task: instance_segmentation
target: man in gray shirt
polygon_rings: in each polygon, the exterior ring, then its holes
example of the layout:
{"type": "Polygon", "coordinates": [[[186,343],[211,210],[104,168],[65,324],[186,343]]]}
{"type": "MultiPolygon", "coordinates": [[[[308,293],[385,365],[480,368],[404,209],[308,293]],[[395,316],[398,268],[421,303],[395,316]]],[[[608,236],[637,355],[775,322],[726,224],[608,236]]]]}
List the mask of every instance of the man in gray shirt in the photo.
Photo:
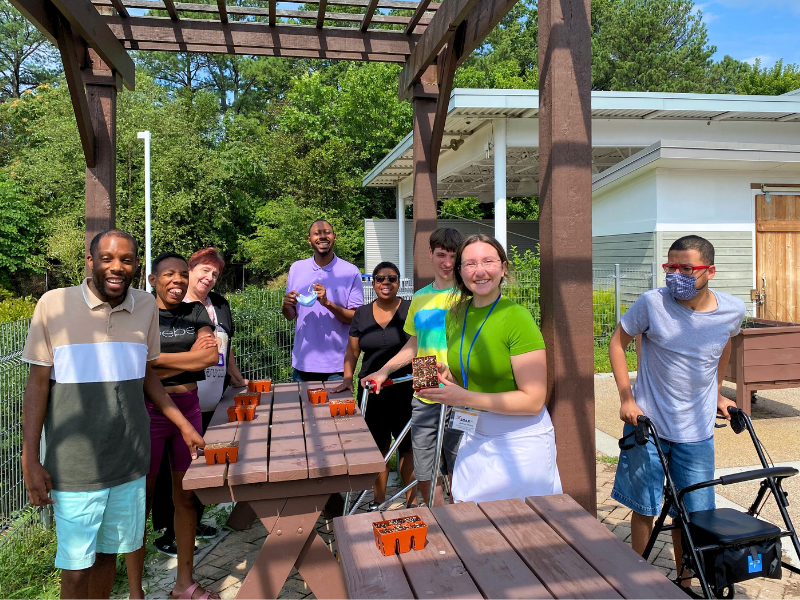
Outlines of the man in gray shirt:
{"type": "MultiPolygon", "coordinates": [[[[730,420],[727,408],[736,404],[720,394],[722,380],[731,352],[730,338],[738,334],[746,311],[743,301],[731,295],[709,290],[709,282],[716,274],[713,244],[698,236],[690,235],[676,240],[670,248],[665,269],[667,286],[644,293],[623,316],[610,342],[609,352],[612,368],[621,399],[620,417],[625,423],[624,436],[634,430],[639,415],[645,414],[652,420],[662,441],[662,446],[669,459],[670,472],[678,488],[714,478],[714,421],[717,410],[730,420]],[[636,383],[631,389],[624,350],[635,336],[642,334],[640,361],[636,383]]],[[[633,511],[631,523],[633,549],[642,555],[652,531],[654,517],[660,513],[663,500],[664,472],[652,443],[621,451],[612,497],[633,511]]],[[[715,508],[713,487],[688,493],[685,500],[689,512],[715,508]]],[[[680,574],[682,550],[679,530],[672,530],[677,568],[680,574]]],[[[691,581],[687,578],[681,583],[688,587],[691,581]]]]}

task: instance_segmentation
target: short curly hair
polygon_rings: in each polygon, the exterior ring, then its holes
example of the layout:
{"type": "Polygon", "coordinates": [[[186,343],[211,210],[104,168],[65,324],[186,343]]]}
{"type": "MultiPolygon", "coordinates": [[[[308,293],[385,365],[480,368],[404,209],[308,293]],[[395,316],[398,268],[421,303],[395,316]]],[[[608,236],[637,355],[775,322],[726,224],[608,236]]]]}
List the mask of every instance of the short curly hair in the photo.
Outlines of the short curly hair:
{"type": "Polygon", "coordinates": [[[220,253],[214,247],[210,247],[197,251],[192,254],[188,262],[190,271],[200,264],[209,264],[215,266],[218,270],[219,274],[221,274],[225,266],[225,262],[220,253]]]}

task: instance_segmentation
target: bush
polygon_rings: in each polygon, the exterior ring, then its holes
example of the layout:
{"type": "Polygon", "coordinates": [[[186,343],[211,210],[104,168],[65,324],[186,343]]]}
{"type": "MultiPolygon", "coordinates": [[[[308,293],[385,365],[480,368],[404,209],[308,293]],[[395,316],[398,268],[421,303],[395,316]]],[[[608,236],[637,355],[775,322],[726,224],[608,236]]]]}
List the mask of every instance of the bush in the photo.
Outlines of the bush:
{"type": "Polygon", "coordinates": [[[36,303],[33,297],[30,296],[22,298],[7,298],[0,301],[0,323],[30,318],[32,316],[36,303]]]}
{"type": "MultiPolygon", "coordinates": [[[[594,338],[606,338],[610,337],[616,327],[616,310],[615,305],[616,301],[614,289],[609,289],[605,290],[593,290],[593,311],[594,333],[594,338]]],[[[628,308],[627,305],[620,303],[620,315],[624,314],[628,308]]]]}

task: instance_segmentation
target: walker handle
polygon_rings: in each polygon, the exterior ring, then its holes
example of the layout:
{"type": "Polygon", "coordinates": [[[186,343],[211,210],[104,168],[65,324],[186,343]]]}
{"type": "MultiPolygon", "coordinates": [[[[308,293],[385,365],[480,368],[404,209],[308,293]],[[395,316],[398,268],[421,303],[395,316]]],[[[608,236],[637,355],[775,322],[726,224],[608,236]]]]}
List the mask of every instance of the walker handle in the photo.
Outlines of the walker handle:
{"type": "MultiPolygon", "coordinates": [[[[377,383],[373,380],[369,380],[371,381],[366,382],[366,389],[371,392],[375,390],[377,383]]],[[[383,382],[381,388],[393,385],[394,381],[392,379],[388,379],[383,382]]]]}

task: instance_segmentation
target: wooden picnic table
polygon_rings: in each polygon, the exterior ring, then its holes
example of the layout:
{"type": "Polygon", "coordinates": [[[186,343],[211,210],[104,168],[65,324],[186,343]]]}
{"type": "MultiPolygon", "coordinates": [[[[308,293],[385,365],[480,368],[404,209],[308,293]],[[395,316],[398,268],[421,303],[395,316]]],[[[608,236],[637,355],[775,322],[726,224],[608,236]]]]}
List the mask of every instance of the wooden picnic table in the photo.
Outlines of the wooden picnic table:
{"type": "Polygon", "coordinates": [[[436,507],[358,514],[334,519],[334,528],[347,595],[354,598],[688,598],[679,588],[629,547],[566,494],[476,503],[468,502],[436,507]],[[386,557],[377,549],[372,529],[373,521],[417,515],[429,526],[425,548],[386,557]]]}
{"type": "MultiPolygon", "coordinates": [[[[328,404],[312,405],[306,398],[307,387],[322,387],[322,382],[277,384],[269,393],[263,393],[253,421],[228,423],[227,408],[234,405],[233,397],[243,389],[228,389],[216,410],[204,438],[206,444],[239,441],[238,459],[236,463],[207,465],[202,455],[192,463],[183,480],[183,487],[194,491],[204,504],[237,502],[227,524],[235,529],[245,529],[257,518],[262,522],[268,534],[262,549],[238,593],[238,598],[276,598],[294,565],[318,598],[340,598],[346,596],[344,581],[335,559],[316,531],[316,522],[331,493],[367,490],[386,466],[359,410],[353,416],[331,417],[328,404]]],[[[334,394],[330,392],[337,383],[327,383],[329,397],[353,397],[349,392],[334,394]]]]}

